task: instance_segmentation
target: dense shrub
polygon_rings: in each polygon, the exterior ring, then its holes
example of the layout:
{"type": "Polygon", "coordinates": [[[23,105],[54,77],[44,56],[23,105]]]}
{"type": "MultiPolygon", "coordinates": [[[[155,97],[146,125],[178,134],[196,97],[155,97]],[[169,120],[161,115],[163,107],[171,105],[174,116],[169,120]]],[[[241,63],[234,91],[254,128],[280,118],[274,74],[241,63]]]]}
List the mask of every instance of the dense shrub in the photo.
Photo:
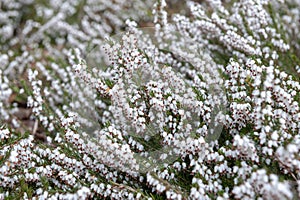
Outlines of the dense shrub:
{"type": "Polygon", "coordinates": [[[300,199],[300,66],[300,5],[298,0],[254,0],[224,1],[218,0],[186,1],[99,0],[35,1],[29,0],[9,1],[0,1],[0,199],[214,199],[300,199]]]}

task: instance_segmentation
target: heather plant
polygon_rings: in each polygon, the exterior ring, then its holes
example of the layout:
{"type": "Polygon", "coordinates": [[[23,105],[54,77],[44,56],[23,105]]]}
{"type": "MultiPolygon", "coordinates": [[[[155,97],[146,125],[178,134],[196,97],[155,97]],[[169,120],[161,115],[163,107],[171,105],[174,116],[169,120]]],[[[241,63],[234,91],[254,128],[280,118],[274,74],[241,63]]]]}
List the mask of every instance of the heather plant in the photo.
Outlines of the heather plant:
{"type": "Polygon", "coordinates": [[[194,1],[107,1],[33,1],[29,0],[11,1],[0,1],[0,179],[0,199],[252,199],[300,199],[300,66],[299,53],[300,3],[295,0],[272,1],[254,0],[224,1],[216,0],[194,1]]]}

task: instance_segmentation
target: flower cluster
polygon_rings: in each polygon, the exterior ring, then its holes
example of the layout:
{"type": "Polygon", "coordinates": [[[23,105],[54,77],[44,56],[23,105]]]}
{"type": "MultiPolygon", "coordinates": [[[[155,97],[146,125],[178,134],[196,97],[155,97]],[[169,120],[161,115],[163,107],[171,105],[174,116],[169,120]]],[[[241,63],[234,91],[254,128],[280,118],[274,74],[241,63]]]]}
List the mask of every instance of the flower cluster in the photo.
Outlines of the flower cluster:
{"type": "Polygon", "coordinates": [[[0,1],[0,195],[0,199],[216,199],[300,199],[300,43],[300,5],[298,0],[230,0],[180,1],[158,0],[126,0],[111,1],[52,0],[45,2],[26,0],[0,1]]]}

